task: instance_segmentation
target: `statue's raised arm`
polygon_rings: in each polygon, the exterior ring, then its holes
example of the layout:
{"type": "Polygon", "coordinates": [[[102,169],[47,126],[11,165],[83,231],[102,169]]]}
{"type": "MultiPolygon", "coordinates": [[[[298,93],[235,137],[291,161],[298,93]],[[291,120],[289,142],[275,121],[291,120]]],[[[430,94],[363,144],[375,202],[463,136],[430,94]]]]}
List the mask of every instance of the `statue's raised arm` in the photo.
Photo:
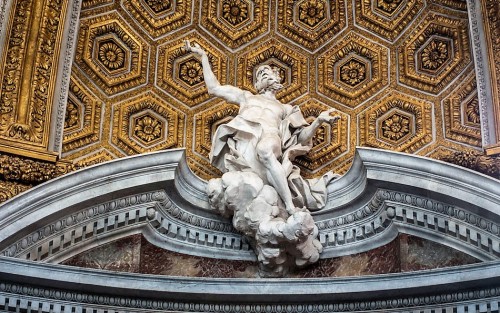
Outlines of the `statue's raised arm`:
{"type": "Polygon", "coordinates": [[[335,174],[327,173],[322,178],[306,179],[301,176],[299,167],[291,162],[298,156],[306,154],[312,147],[312,139],[318,127],[323,123],[333,123],[341,117],[332,109],[322,112],[310,125],[305,119],[298,107],[281,103],[276,95],[284,87],[279,69],[265,63],[254,68],[254,86],[257,94],[233,86],[221,85],[212,71],[207,54],[198,44],[192,45],[186,40],[186,49],[197,55],[201,60],[205,82],[209,93],[239,105],[238,114],[225,124],[221,124],[214,133],[209,157],[211,164],[224,173],[221,178],[212,178],[207,185],[207,194],[212,208],[227,216],[233,215],[233,226],[249,237],[260,261],[260,275],[265,276],[281,276],[294,266],[300,267],[316,262],[323,248],[316,238],[318,230],[309,211],[321,209],[326,203],[326,186],[335,174]]]}
{"type": "Polygon", "coordinates": [[[246,91],[234,86],[228,85],[221,85],[212,70],[206,51],[203,50],[196,42],[193,47],[187,39],[185,42],[186,46],[186,50],[192,52],[200,58],[202,63],[204,80],[208,90],[208,93],[224,99],[229,102],[237,104],[241,104],[244,100],[245,95],[246,91]]]}

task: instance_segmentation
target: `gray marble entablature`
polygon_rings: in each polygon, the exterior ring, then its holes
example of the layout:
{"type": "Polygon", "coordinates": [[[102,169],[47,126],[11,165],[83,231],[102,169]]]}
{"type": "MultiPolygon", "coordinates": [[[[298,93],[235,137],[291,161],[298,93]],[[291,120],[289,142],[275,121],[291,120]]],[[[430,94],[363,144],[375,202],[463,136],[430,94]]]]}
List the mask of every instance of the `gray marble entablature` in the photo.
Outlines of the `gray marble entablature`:
{"type": "Polygon", "coordinates": [[[67,175],[32,189],[0,206],[0,310],[52,312],[141,312],[145,310],[204,312],[332,312],[358,311],[459,312],[498,312],[500,300],[500,182],[484,175],[434,160],[397,153],[359,147],[353,166],[346,175],[330,183],[326,208],[313,214],[324,250],[323,258],[352,254],[377,248],[394,239],[398,233],[406,233],[444,244],[476,257],[482,263],[435,270],[370,276],[311,279],[242,279],[175,277],[113,272],[64,266],[55,264],[96,246],[139,232],[154,245],[181,253],[214,258],[238,260],[253,260],[255,256],[246,242],[233,228],[231,222],[210,211],[205,192],[206,182],[195,176],[187,166],[183,149],[173,150],[126,158],[95,166],[67,175]]]}

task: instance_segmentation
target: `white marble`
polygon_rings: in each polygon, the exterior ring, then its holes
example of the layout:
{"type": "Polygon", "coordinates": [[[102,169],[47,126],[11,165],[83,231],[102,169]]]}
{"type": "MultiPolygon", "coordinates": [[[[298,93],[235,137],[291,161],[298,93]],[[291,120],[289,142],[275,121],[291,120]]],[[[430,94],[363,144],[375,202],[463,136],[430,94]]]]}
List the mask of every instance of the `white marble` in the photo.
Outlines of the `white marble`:
{"type": "Polygon", "coordinates": [[[312,139],[318,127],[323,123],[334,123],[341,117],[337,114],[332,116],[334,109],[322,112],[311,124],[307,123],[298,107],[284,104],[277,100],[276,94],[282,87],[279,71],[268,65],[261,65],[256,69],[255,85],[258,95],[234,86],[220,84],[212,71],[207,54],[198,44],[192,46],[186,40],[186,50],[191,51],[201,59],[204,79],[209,93],[239,106],[238,115],[228,123],[219,126],[213,138],[210,159],[213,165],[225,173],[222,178],[210,181],[208,192],[212,205],[225,215],[233,215],[233,226],[254,240],[252,242],[260,262],[262,275],[271,276],[278,276],[286,272],[290,266],[301,266],[316,262],[322,249],[316,238],[318,231],[309,211],[324,208],[326,196],[326,186],[335,175],[331,172],[318,179],[305,179],[301,177],[299,168],[292,163],[296,157],[307,153],[312,147],[312,139]]]}

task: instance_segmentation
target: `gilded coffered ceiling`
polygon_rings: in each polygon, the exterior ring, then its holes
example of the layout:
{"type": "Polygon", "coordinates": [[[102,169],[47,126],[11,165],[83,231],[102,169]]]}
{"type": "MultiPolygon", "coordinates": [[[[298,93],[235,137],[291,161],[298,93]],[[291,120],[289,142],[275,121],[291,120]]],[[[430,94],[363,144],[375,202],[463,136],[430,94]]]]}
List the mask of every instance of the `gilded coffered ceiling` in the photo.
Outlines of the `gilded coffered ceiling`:
{"type": "Polygon", "coordinates": [[[83,0],[64,128],[63,157],[84,166],[130,155],[165,149],[187,147],[188,162],[195,173],[204,178],[220,174],[207,161],[212,135],[217,127],[237,114],[237,106],[207,95],[200,62],[184,48],[184,39],[197,43],[207,51],[215,74],[221,82],[253,91],[253,71],[259,64],[270,64],[279,68],[284,79],[284,89],[278,94],[279,100],[299,105],[306,118],[311,119],[325,109],[332,107],[340,111],[341,120],[333,126],[323,125],[314,137],[314,147],[308,155],[297,160],[306,176],[316,176],[331,170],[343,174],[349,167],[357,145],[381,148],[434,157],[451,152],[481,147],[479,110],[466,3],[460,0],[286,0],[282,1],[214,0],[199,1],[175,0],[83,0]]]}

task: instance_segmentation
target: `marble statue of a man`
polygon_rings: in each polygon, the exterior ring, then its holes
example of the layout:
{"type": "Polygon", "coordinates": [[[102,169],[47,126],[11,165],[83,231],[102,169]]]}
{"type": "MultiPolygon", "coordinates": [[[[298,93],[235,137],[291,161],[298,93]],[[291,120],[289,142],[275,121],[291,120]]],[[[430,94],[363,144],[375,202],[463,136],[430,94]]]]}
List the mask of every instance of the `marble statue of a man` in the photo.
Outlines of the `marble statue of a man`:
{"type": "Polygon", "coordinates": [[[225,174],[220,178],[209,180],[207,191],[212,208],[227,216],[233,216],[233,226],[251,239],[251,243],[258,256],[261,276],[282,276],[293,266],[302,266],[316,262],[322,250],[322,246],[317,239],[318,230],[309,211],[322,208],[326,201],[326,184],[335,176],[330,173],[318,179],[305,179],[301,177],[299,168],[291,163],[295,158],[308,152],[312,146],[312,139],[318,127],[325,122],[334,123],[340,116],[331,116],[333,109],[322,112],[311,124],[307,123],[298,107],[280,103],[275,96],[282,87],[281,78],[277,70],[268,65],[260,65],[255,72],[255,84],[258,94],[229,85],[221,85],[213,73],[206,53],[197,43],[192,47],[187,40],[186,49],[193,52],[201,59],[204,79],[209,93],[239,106],[238,115],[228,123],[218,127],[214,136],[210,156],[211,163],[225,174]]]}
{"type": "Polygon", "coordinates": [[[313,204],[314,200],[301,200],[309,197],[316,191],[314,186],[332,178],[329,176],[321,181],[316,180],[312,182],[300,181],[294,184],[294,179],[299,180],[298,168],[294,168],[291,162],[295,157],[307,153],[311,147],[311,140],[319,126],[324,122],[332,123],[339,119],[339,115],[331,116],[334,109],[322,112],[310,125],[306,122],[298,107],[294,107],[288,104],[283,104],[276,99],[276,94],[282,87],[280,73],[268,65],[262,65],[256,70],[255,87],[259,93],[255,95],[250,92],[234,86],[220,84],[211,69],[206,52],[197,45],[193,47],[186,41],[187,49],[198,55],[202,61],[204,79],[209,93],[225,100],[239,105],[239,114],[228,123],[219,127],[214,137],[210,157],[212,164],[223,172],[232,171],[252,171],[258,174],[264,181],[274,187],[279,195],[288,213],[292,214],[298,209],[320,209],[325,203],[313,204]],[[308,185],[307,190],[298,190],[305,187],[299,185],[308,185]]]}

